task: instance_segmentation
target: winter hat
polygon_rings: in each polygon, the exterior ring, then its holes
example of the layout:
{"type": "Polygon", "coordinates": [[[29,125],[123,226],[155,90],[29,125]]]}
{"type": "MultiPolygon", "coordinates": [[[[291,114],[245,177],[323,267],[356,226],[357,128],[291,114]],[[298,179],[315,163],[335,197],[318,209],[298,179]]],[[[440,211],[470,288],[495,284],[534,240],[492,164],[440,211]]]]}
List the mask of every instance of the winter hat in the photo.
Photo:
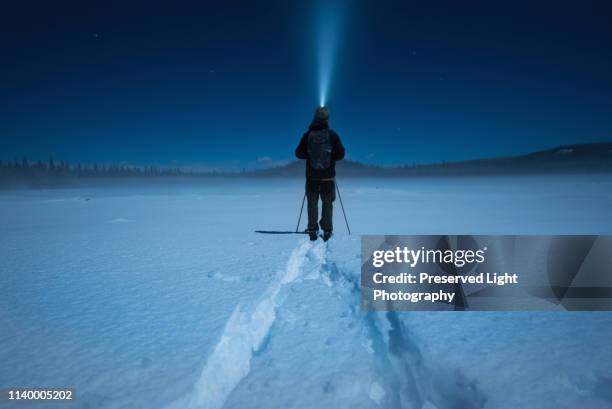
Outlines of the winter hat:
{"type": "Polygon", "coordinates": [[[315,112],[314,118],[314,122],[325,123],[327,123],[329,119],[329,114],[328,110],[324,107],[318,107],[315,112]]]}

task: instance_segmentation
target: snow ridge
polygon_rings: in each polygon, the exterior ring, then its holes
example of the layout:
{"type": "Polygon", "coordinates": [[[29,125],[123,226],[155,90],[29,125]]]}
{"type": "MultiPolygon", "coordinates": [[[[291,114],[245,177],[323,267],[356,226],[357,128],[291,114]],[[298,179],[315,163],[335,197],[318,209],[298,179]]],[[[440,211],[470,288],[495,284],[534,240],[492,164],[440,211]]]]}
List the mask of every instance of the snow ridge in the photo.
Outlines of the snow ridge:
{"type": "Polygon", "coordinates": [[[239,305],[235,308],[223,331],[221,338],[208,358],[203,370],[190,395],[173,403],[170,408],[187,408],[218,409],[222,408],[227,398],[242,379],[249,374],[252,355],[258,351],[264,342],[276,318],[276,312],[283,302],[283,298],[278,296],[283,287],[291,283],[301,280],[308,271],[318,271],[323,262],[325,249],[323,244],[304,241],[293,250],[290,256],[285,268],[266,290],[252,309],[244,311],[239,305]],[[304,269],[306,264],[310,264],[308,269],[304,269]]]}
{"type": "Polygon", "coordinates": [[[362,332],[369,349],[374,355],[374,364],[378,380],[371,383],[369,396],[377,407],[404,409],[481,409],[486,401],[473,381],[467,379],[457,370],[439,368],[427,362],[416,339],[395,312],[369,313],[363,314],[359,308],[359,290],[358,275],[340,268],[327,253],[327,247],[325,243],[303,241],[292,252],[284,268],[272,282],[252,308],[243,308],[240,304],[235,308],[225,326],[219,341],[209,356],[200,375],[191,392],[169,405],[166,409],[221,409],[232,392],[251,370],[251,359],[264,345],[287,293],[281,290],[286,286],[306,279],[323,279],[339,297],[345,300],[357,322],[362,326],[362,332]]]}

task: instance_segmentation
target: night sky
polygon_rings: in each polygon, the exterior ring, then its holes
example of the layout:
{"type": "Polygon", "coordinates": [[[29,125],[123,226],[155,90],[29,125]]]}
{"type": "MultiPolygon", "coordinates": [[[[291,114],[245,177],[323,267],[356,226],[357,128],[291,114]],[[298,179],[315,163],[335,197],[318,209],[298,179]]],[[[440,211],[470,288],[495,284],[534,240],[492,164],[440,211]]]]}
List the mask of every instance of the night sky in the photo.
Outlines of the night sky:
{"type": "Polygon", "coordinates": [[[323,15],[333,28],[324,33],[336,47],[327,101],[332,127],[340,134],[350,159],[385,165],[423,163],[518,154],[565,144],[612,140],[612,2],[505,2],[425,2],[425,6],[405,2],[357,1],[330,7],[330,2],[255,1],[167,2],[164,6],[153,2],[77,2],[23,2],[12,8],[3,5],[0,68],[0,160],[18,158],[47,159],[50,155],[73,162],[149,164],[220,168],[262,167],[291,159],[298,140],[307,127],[319,100],[318,72],[323,15]]]}

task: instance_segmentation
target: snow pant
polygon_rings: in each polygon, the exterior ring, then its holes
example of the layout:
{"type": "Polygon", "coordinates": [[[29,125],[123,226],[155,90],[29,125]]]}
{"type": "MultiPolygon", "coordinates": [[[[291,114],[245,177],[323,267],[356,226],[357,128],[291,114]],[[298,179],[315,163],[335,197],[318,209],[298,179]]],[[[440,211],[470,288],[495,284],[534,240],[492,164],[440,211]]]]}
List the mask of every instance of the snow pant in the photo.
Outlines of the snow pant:
{"type": "Polygon", "coordinates": [[[306,194],[308,205],[308,230],[318,230],[319,226],[325,231],[333,231],[333,226],[332,220],[333,216],[333,202],[335,199],[335,179],[306,179],[306,194]],[[318,213],[318,202],[320,196],[322,203],[322,214],[319,223],[317,223],[318,213]]]}

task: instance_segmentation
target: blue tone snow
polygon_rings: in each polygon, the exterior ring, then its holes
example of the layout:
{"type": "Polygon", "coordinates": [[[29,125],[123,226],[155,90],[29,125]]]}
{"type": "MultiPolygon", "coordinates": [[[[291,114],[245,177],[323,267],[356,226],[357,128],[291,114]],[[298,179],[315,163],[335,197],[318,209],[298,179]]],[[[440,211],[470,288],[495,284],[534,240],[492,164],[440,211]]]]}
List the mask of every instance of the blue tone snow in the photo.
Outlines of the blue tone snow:
{"type": "MultiPolygon", "coordinates": [[[[339,181],[353,236],[347,236],[338,201],[335,210],[335,236],[329,243],[311,243],[302,235],[257,235],[254,229],[294,230],[303,192],[303,180],[198,181],[81,189],[0,192],[0,388],[73,388],[77,398],[69,408],[415,408],[419,409],[486,408],[612,408],[612,313],[451,313],[364,313],[359,309],[360,234],[612,234],[612,177],[607,175],[339,181]]],[[[43,407],[21,403],[13,407],[43,407]]]]}

